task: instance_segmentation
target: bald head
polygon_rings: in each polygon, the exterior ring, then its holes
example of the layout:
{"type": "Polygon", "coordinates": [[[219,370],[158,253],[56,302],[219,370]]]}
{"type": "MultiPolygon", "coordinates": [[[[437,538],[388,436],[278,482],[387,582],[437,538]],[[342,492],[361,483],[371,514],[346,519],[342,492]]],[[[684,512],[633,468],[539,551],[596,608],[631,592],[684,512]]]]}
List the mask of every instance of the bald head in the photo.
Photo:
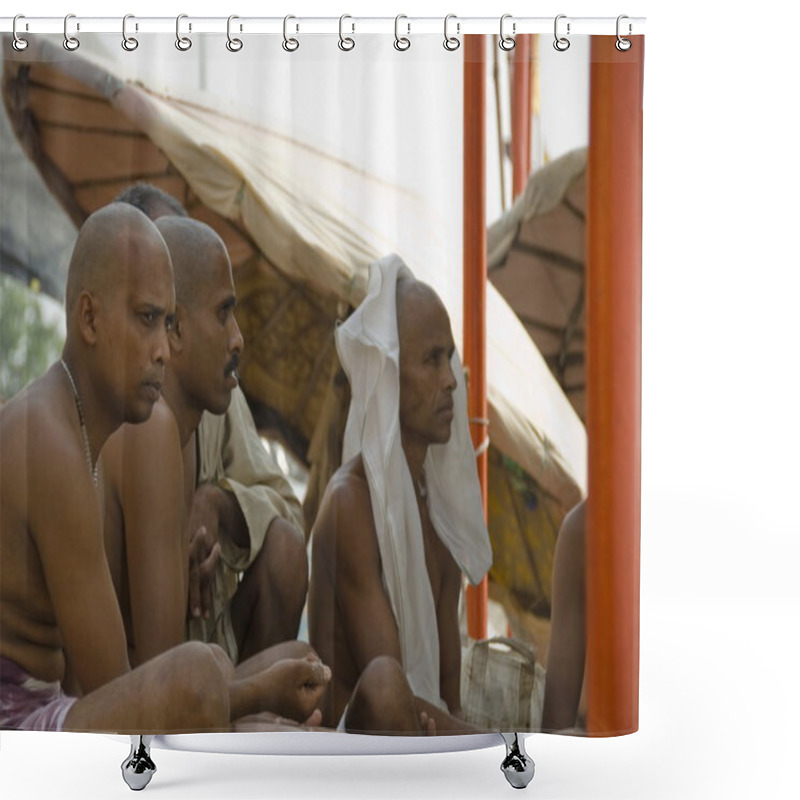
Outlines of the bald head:
{"type": "Polygon", "coordinates": [[[130,205],[119,203],[113,203],[100,209],[89,216],[80,230],[72,255],[69,267],[66,292],[66,307],[69,314],[74,308],[82,292],[87,291],[99,298],[109,296],[126,284],[132,271],[155,259],[163,259],[169,264],[169,255],[164,242],[156,227],[142,212],[130,205]]]}
{"type": "Polygon", "coordinates": [[[216,267],[220,255],[229,263],[226,246],[220,236],[206,224],[190,218],[174,217],[160,217],[155,223],[169,250],[172,260],[175,284],[176,302],[186,308],[193,308],[199,291],[216,267]]]}
{"type": "Polygon", "coordinates": [[[396,288],[396,301],[399,347],[399,381],[400,397],[399,420],[405,448],[415,442],[424,450],[429,444],[449,442],[453,412],[452,393],[457,385],[451,362],[455,348],[448,314],[438,294],[429,286],[408,276],[400,276],[396,288]]]}
{"type": "Polygon", "coordinates": [[[409,276],[402,276],[397,280],[396,295],[396,305],[398,332],[401,348],[403,340],[407,338],[414,331],[418,332],[421,324],[431,313],[442,312],[447,316],[445,307],[438,295],[432,287],[411,277],[409,272],[409,276]]]}

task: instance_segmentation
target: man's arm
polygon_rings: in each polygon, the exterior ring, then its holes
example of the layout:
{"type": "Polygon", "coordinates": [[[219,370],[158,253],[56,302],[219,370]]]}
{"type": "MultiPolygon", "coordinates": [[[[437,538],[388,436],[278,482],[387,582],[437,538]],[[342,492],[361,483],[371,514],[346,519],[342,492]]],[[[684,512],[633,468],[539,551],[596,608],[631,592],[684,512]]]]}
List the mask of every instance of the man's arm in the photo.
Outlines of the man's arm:
{"type": "Polygon", "coordinates": [[[162,401],[157,403],[149,420],[140,425],[125,425],[115,436],[121,437],[122,461],[119,495],[124,520],[133,641],[136,663],[142,663],[184,641],[185,635],[184,625],[187,597],[186,575],[188,568],[188,548],[184,532],[183,465],[178,428],[171,410],[162,401]]]}
{"type": "Polygon", "coordinates": [[[227,514],[224,528],[220,530],[223,560],[237,570],[245,570],[261,550],[267,529],[274,518],[282,517],[303,534],[304,528],[302,509],[291,487],[278,466],[264,448],[243,394],[239,388],[233,391],[228,411],[221,418],[204,413],[198,433],[200,449],[200,483],[212,483],[224,492],[224,497],[216,496],[215,503],[227,514]],[[229,505],[222,505],[224,499],[229,505]]]}
{"type": "Polygon", "coordinates": [[[38,553],[66,659],[82,692],[86,694],[129,671],[124,629],[105,554],[99,498],[81,451],[64,443],[64,431],[48,430],[49,426],[41,425],[39,432],[39,442],[32,442],[30,471],[31,479],[28,502],[29,528],[38,553]]]}
{"type": "Polygon", "coordinates": [[[343,631],[359,675],[378,655],[392,656],[402,665],[402,655],[398,629],[389,598],[383,585],[381,562],[368,488],[365,481],[349,476],[336,487],[331,498],[332,528],[324,533],[335,547],[336,576],[335,580],[337,626],[343,631]]]}

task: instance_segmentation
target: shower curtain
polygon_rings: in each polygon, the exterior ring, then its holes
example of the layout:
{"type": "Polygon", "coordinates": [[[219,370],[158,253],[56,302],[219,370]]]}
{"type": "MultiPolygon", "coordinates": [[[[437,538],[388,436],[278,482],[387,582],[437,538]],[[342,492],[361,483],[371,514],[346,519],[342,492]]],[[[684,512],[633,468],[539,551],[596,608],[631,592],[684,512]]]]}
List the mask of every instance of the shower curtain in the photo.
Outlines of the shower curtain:
{"type": "MultiPolygon", "coordinates": [[[[439,707],[481,730],[550,731],[590,736],[631,733],[638,728],[639,437],[641,237],[641,127],[644,36],[567,34],[556,19],[556,35],[521,33],[505,18],[495,34],[464,33],[457,18],[443,21],[443,31],[419,33],[398,17],[391,33],[364,33],[345,17],[325,34],[304,35],[303,20],[284,19],[282,35],[251,35],[234,17],[211,33],[177,20],[176,34],[139,32],[134,17],[120,33],[25,34],[24,50],[4,35],[0,208],[3,296],[2,405],[6,406],[60,356],[67,271],[76,236],[88,217],[135,183],[156,185],[220,235],[230,257],[243,345],[238,363],[240,383],[260,444],[298,499],[295,523],[312,553],[328,486],[341,465],[350,389],[337,352],[335,333],[370,293],[370,265],[393,253],[441,299],[464,370],[454,377],[464,385],[477,468],[474,487],[484,511],[492,556],[486,574],[461,578],[457,600],[426,623],[449,664],[457,664],[457,703],[443,699],[439,707]]],[[[232,597],[249,565],[223,545],[219,569],[232,597]]],[[[306,606],[293,637],[315,646],[313,613],[306,606]]],[[[246,496],[219,476],[248,517],[246,496]]],[[[186,635],[214,639],[197,619],[186,635]]],[[[125,611],[125,582],[116,582],[118,601],[125,611]]],[[[87,623],[100,647],[105,635],[87,623]]]]}

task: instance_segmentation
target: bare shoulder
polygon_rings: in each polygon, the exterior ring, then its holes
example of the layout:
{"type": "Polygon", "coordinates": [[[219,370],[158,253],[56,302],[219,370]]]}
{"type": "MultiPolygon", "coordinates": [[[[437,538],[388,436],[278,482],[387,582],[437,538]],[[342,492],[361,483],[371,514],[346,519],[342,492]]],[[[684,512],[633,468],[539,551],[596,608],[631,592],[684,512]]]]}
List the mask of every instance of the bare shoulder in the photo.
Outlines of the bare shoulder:
{"type": "Polygon", "coordinates": [[[0,424],[3,501],[3,514],[10,512],[29,529],[35,540],[59,531],[59,520],[76,511],[81,519],[97,507],[95,489],[91,479],[73,400],[57,382],[52,368],[3,407],[0,424]]]}
{"type": "Polygon", "coordinates": [[[173,413],[164,398],[160,397],[153,407],[153,411],[147,420],[138,424],[124,424],[118,433],[121,433],[126,447],[135,447],[145,445],[149,448],[156,448],[159,452],[176,447],[180,450],[180,440],[177,422],[173,413]]]}
{"type": "Polygon", "coordinates": [[[51,473],[55,466],[62,480],[66,469],[73,465],[75,455],[79,455],[85,469],[85,455],[81,443],[75,436],[75,429],[70,415],[76,413],[74,406],[57,388],[51,368],[45,375],[31,383],[28,387],[5,404],[0,412],[0,439],[2,443],[0,450],[4,467],[9,469],[8,474],[4,468],[4,478],[11,479],[14,474],[24,474],[26,480],[35,482],[51,473]],[[11,472],[11,465],[16,463],[17,469],[11,472]]]}
{"type": "Polygon", "coordinates": [[[346,535],[351,545],[354,538],[359,539],[366,537],[376,538],[368,483],[360,454],[336,470],[330,480],[324,494],[313,530],[316,540],[334,546],[346,535]]]}

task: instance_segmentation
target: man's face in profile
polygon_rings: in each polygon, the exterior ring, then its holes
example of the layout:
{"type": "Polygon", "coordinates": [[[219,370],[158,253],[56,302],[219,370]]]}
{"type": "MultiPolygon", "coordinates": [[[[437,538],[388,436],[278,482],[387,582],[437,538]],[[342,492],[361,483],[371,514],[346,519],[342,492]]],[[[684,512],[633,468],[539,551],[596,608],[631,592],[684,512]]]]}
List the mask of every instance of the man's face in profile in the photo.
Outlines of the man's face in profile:
{"type": "Polygon", "coordinates": [[[412,436],[427,444],[442,444],[449,441],[454,413],[453,392],[457,384],[451,365],[451,359],[455,349],[448,315],[441,301],[428,287],[406,291],[398,302],[398,329],[400,341],[400,422],[404,437],[412,436]]]}
{"type": "Polygon", "coordinates": [[[243,340],[234,312],[236,299],[230,261],[221,246],[208,255],[212,263],[202,272],[206,276],[201,286],[196,289],[194,302],[185,322],[186,345],[190,350],[191,369],[183,371],[181,384],[190,381],[197,397],[201,398],[202,407],[215,414],[224,413],[228,407],[233,389],[238,385],[238,369],[243,340]]]}

